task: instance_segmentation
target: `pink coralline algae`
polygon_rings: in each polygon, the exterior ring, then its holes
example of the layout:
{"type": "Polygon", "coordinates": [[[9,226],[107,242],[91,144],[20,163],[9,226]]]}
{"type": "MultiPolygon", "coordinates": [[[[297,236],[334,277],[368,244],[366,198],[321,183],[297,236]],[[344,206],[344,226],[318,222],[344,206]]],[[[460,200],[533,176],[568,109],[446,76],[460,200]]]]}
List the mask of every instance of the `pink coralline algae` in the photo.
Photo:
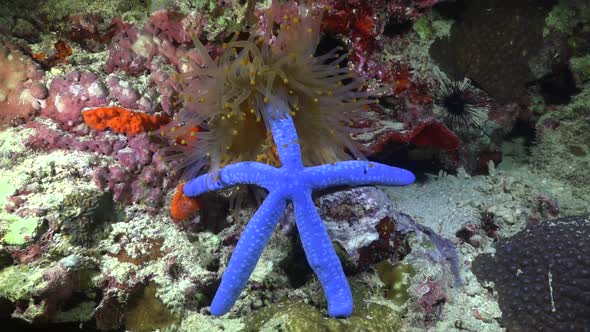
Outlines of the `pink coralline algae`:
{"type": "Polygon", "coordinates": [[[136,135],[126,140],[121,137],[103,132],[94,132],[82,137],[64,132],[35,122],[29,122],[26,127],[36,129],[36,133],[27,140],[26,145],[31,148],[36,149],[52,150],[57,149],[93,152],[102,155],[114,158],[116,162],[109,166],[100,166],[93,168],[93,182],[102,190],[109,190],[113,192],[113,196],[116,201],[127,204],[135,202],[148,204],[150,211],[154,212],[162,204],[165,191],[171,189],[176,185],[175,178],[169,176],[165,179],[167,172],[158,152],[162,148],[160,144],[146,133],[136,135]]]}
{"type": "Polygon", "coordinates": [[[37,65],[28,57],[19,51],[12,51],[0,45],[0,131],[10,125],[15,125],[24,122],[38,111],[41,105],[41,100],[47,98],[47,90],[43,82],[43,73],[37,65]]]}
{"type": "Polygon", "coordinates": [[[112,74],[107,77],[106,82],[105,82],[109,89],[112,95],[121,106],[125,108],[132,109],[139,109],[145,111],[149,111],[152,105],[151,100],[143,96],[126,81],[120,78],[113,74],[112,74]]]}
{"type": "Polygon", "coordinates": [[[445,293],[443,285],[439,282],[429,279],[423,281],[412,289],[412,294],[418,298],[418,303],[425,317],[426,321],[434,322],[438,319],[437,315],[439,315],[441,311],[441,307],[446,302],[447,296],[445,293]]]}
{"type": "Polygon", "coordinates": [[[109,98],[109,92],[100,77],[96,74],[89,72],[72,71],[66,75],[57,77],[52,80],[49,87],[50,95],[41,111],[42,115],[55,121],[61,125],[64,129],[76,132],[83,132],[86,128],[82,123],[81,111],[87,107],[96,107],[108,104],[109,98]]]}
{"type": "Polygon", "coordinates": [[[121,106],[141,116],[162,117],[161,111],[172,117],[177,109],[177,77],[180,70],[179,59],[186,56],[200,63],[189,42],[188,32],[198,30],[187,28],[198,18],[193,15],[185,16],[166,11],[158,11],[151,16],[143,28],[114,19],[111,30],[106,30],[101,20],[94,17],[80,17],[77,21],[77,37],[88,38],[90,31],[114,31],[115,34],[109,47],[109,55],[105,65],[106,77],[96,73],[74,70],[62,76],[55,77],[49,84],[48,97],[41,109],[41,116],[51,119],[59,125],[58,129],[36,122],[28,123],[27,127],[36,129],[36,133],[25,142],[30,148],[51,150],[56,149],[87,151],[114,158],[116,162],[107,166],[93,166],[93,180],[100,189],[112,191],[115,200],[127,204],[137,202],[146,203],[153,212],[162,204],[165,191],[176,186],[176,177],[169,174],[162,161],[158,151],[168,144],[155,136],[150,136],[147,132],[129,137],[98,131],[85,123],[82,114],[86,110],[121,106]],[[134,76],[149,75],[150,81],[146,86],[139,83],[134,76]]]}
{"type": "Polygon", "coordinates": [[[120,23],[120,30],[113,38],[109,50],[109,54],[105,68],[105,72],[113,72],[119,70],[123,71],[129,74],[136,75],[143,73],[146,69],[148,61],[154,55],[152,43],[144,43],[138,42],[140,29],[132,24],[124,23],[120,23]],[[134,51],[134,45],[136,49],[141,50],[141,55],[134,51]]]}
{"type": "Polygon", "coordinates": [[[165,114],[172,116],[177,108],[178,104],[179,95],[177,92],[180,88],[178,83],[175,78],[176,74],[178,74],[175,69],[171,69],[169,66],[161,65],[156,71],[151,74],[152,81],[156,86],[159,95],[160,107],[165,114]],[[164,72],[167,68],[170,73],[164,72]]]}
{"type": "Polygon", "coordinates": [[[165,103],[168,105],[164,97],[158,105],[159,93],[157,85],[157,80],[155,83],[146,85],[139,84],[130,77],[126,77],[125,73],[120,72],[110,74],[105,78],[105,83],[109,90],[114,101],[123,107],[134,110],[139,110],[152,115],[161,110],[160,104],[165,103]]]}
{"type": "Polygon", "coordinates": [[[201,33],[196,29],[189,29],[195,16],[186,16],[163,10],[154,13],[142,28],[126,23],[119,23],[117,32],[113,38],[109,49],[109,53],[105,67],[105,71],[109,73],[117,71],[122,71],[132,75],[138,75],[147,71],[154,71],[153,64],[154,58],[163,57],[166,63],[176,65],[180,59],[188,52],[189,33],[201,33]]]}
{"type": "MultiPolygon", "coordinates": [[[[192,15],[186,16],[165,10],[161,10],[154,13],[142,28],[130,24],[122,23],[118,24],[118,31],[115,35],[109,48],[109,53],[105,67],[105,71],[109,73],[121,72],[131,75],[149,74],[151,81],[155,86],[160,98],[160,106],[166,114],[172,115],[179,99],[177,92],[178,86],[175,77],[184,70],[180,66],[181,59],[187,57],[200,63],[199,57],[193,48],[189,34],[200,34],[198,26],[199,17],[192,15]]],[[[139,101],[141,108],[145,110],[145,102],[139,101]]],[[[131,104],[136,101],[130,100],[131,104]]]]}
{"type": "Polygon", "coordinates": [[[169,176],[165,179],[167,172],[158,152],[163,147],[146,133],[142,133],[128,138],[125,146],[116,150],[110,155],[119,162],[113,165],[97,168],[93,176],[94,183],[101,189],[112,191],[115,200],[125,203],[132,203],[143,202],[149,206],[148,210],[154,212],[162,203],[165,191],[175,186],[174,177],[169,176]]]}
{"type": "Polygon", "coordinates": [[[125,142],[121,140],[117,137],[100,132],[91,134],[84,139],[72,134],[64,132],[60,130],[51,128],[49,126],[35,122],[30,122],[25,125],[25,128],[31,128],[36,130],[35,134],[29,137],[25,143],[29,147],[38,150],[47,150],[51,151],[56,149],[71,150],[92,152],[108,156],[125,147],[125,142]]]}

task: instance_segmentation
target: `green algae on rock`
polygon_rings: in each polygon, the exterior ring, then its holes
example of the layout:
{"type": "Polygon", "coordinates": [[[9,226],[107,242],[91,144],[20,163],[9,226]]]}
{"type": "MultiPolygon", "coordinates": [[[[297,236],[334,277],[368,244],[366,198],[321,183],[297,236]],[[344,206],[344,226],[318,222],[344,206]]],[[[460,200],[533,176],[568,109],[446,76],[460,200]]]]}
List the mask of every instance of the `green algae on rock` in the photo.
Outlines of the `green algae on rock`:
{"type": "Polygon", "coordinates": [[[32,241],[35,237],[40,226],[40,220],[35,217],[30,217],[22,218],[15,215],[8,214],[3,216],[3,221],[8,223],[6,230],[6,232],[3,236],[2,240],[5,244],[12,245],[23,245],[32,241]]]}
{"type": "Polygon", "coordinates": [[[130,300],[126,316],[125,326],[128,330],[136,332],[145,332],[164,329],[179,321],[178,315],[172,313],[162,302],[157,296],[157,285],[150,283],[136,296],[130,300]]]}
{"type": "Polygon", "coordinates": [[[28,322],[31,322],[44,313],[45,302],[37,303],[33,297],[47,285],[42,276],[46,270],[45,267],[28,265],[13,265],[0,270],[0,300],[7,300],[10,304],[20,303],[20,310],[13,312],[11,316],[16,317],[28,322]]]}
{"type": "Polygon", "coordinates": [[[15,193],[15,188],[9,181],[8,177],[0,174],[0,207],[3,207],[0,211],[0,238],[2,243],[10,245],[22,245],[33,240],[36,235],[40,225],[40,221],[38,218],[31,216],[23,218],[13,214],[8,213],[4,208],[7,203],[7,197],[15,193]]]}
{"type": "Polygon", "coordinates": [[[273,305],[265,308],[255,313],[252,317],[246,318],[246,322],[247,326],[246,331],[269,331],[302,332],[314,331],[355,332],[389,332],[401,331],[402,326],[400,317],[397,312],[386,306],[379,304],[366,301],[354,301],[357,305],[351,317],[345,320],[328,318],[323,313],[313,306],[305,303],[299,302],[289,303],[287,302],[273,305]]]}
{"type": "Polygon", "coordinates": [[[405,263],[399,263],[394,266],[388,261],[384,261],[377,264],[376,267],[377,272],[381,280],[387,286],[385,297],[392,300],[395,304],[400,306],[406,303],[409,298],[408,289],[411,285],[411,278],[415,276],[416,272],[411,264],[405,263]]]}
{"type": "Polygon", "coordinates": [[[0,270],[0,297],[8,300],[14,302],[21,300],[29,301],[29,299],[32,301],[31,295],[37,291],[44,287],[43,275],[45,268],[39,266],[25,265],[13,265],[0,270]]]}
{"type": "Polygon", "coordinates": [[[586,55],[582,57],[575,57],[571,58],[569,62],[571,70],[576,80],[577,84],[581,84],[590,81],[590,55],[586,55]]]}
{"type": "MultiPolygon", "coordinates": [[[[586,171],[590,166],[590,155],[582,147],[590,146],[590,122],[579,120],[590,117],[590,84],[586,84],[578,95],[574,96],[569,104],[558,108],[554,111],[546,114],[537,121],[537,144],[532,148],[531,163],[534,170],[545,172],[562,181],[570,187],[573,192],[575,199],[581,201],[578,206],[570,210],[561,212],[571,215],[590,213],[590,209],[587,204],[590,199],[590,173],[586,171]]],[[[574,201],[569,201],[559,205],[572,205],[574,201]]]]}

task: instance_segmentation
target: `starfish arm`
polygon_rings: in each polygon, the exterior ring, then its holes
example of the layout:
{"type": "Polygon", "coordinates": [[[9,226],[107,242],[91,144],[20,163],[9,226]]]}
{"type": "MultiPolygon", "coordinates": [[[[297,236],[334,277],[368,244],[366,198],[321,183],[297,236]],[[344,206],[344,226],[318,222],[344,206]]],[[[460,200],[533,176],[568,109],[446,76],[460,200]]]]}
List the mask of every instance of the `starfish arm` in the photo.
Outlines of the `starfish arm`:
{"type": "Polygon", "coordinates": [[[258,261],[275,227],[283,213],[286,207],[286,199],[280,192],[271,192],[251,219],[243,231],[231,257],[227,267],[224,273],[219,287],[215,295],[211,305],[211,314],[217,316],[227,313],[233,305],[246,284],[258,261]]]}
{"type": "Polygon", "coordinates": [[[307,167],[304,171],[304,181],[310,185],[313,190],[328,188],[332,186],[345,185],[353,186],[374,184],[375,185],[381,185],[402,186],[411,184],[415,181],[415,177],[410,171],[403,169],[382,164],[366,161],[343,161],[330,165],[323,165],[311,167],[307,167]]]}
{"type": "Polygon", "coordinates": [[[268,126],[271,130],[278,154],[282,164],[287,167],[299,168],[303,167],[301,156],[301,151],[299,146],[297,132],[293,120],[289,114],[290,110],[288,105],[283,100],[277,100],[267,104],[265,111],[267,115],[268,126]]]}
{"type": "Polygon", "coordinates": [[[347,317],[351,315],[353,308],[353,302],[350,288],[338,257],[333,247],[325,227],[318,213],[311,197],[311,191],[306,189],[306,192],[300,192],[293,196],[293,200],[296,223],[306,256],[310,265],[318,277],[323,288],[328,304],[328,313],[330,317],[347,317]]]}
{"type": "Polygon", "coordinates": [[[216,174],[209,173],[201,175],[187,182],[184,187],[184,194],[190,197],[194,197],[202,194],[206,192],[218,190],[240,184],[251,184],[258,185],[267,189],[273,184],[273,180],[278,173],[276,168],[269,165],[256,162],[238,162],[224,167],[216,174]]]}

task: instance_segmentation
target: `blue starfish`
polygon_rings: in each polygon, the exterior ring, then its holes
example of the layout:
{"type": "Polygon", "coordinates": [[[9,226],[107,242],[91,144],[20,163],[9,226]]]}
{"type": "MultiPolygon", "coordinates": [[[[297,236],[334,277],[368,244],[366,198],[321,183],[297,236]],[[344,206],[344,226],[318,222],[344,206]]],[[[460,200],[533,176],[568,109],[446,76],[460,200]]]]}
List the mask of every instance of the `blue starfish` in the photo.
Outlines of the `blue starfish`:
{"type": "Polygon", "coordinates": [[[347,317],[351,315],[353,307],[352,295],[345,275],[327,232],[312,199],[312,191],[340,185],[358,186],[371,184],[390,185],[409,185],[415,180],[414,174],[406,170],[367,161],[344,161],[331,164],[309,167],[303,165],[297,133],[287,104],[279,100],[267,103],[264,110],[268,126],[271,130],[282,166],[278,168],[257,162],[240,162],[223,167],[217,174],[204,174],[186,183],[184,187],[184,194],[190,197],[197,196],[208,191],[217,190],[241,184],[253,184],[264,188],[270,192],[246,226],[236,246],[211,305],[211,314],[218,316],[228,312],[245,286],[259,259],[276,225],[286,209],[288,200],[293,203],[297,228],[308,262],[318,277],[328,303],[328,315],[332,317],[347,317]]]}

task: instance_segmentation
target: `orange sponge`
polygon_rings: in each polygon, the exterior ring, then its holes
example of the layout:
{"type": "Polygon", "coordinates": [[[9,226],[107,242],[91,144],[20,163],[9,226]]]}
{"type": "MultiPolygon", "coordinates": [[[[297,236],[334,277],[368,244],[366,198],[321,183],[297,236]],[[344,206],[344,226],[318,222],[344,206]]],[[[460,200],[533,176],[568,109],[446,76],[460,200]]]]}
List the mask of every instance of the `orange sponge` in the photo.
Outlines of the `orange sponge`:
{"type": "Polygon", "coordinates": [[[110,129],[115,132],[130,135],[134,135],[143,132],[156,130],[161,126],[167,124],[170,120],[168,117],[159,115],[153,116],[145,113],[132,111],[122,107],[115,106],[96,108],[84,111],[82,114],[84,122],[91,128],[97,130],[103,130],[110,129]]]}
{"type": "Polygon", "coordinates": [[[184,195],[183,191],[184,183],[178,186],[176,192],[171,201],[170,208],[170,215],[174,222],[179,223],[183,221],[187,220],[192,217],[200,210],[200,206],[199,202],[196,198],[192,198],[184,195]]]}

